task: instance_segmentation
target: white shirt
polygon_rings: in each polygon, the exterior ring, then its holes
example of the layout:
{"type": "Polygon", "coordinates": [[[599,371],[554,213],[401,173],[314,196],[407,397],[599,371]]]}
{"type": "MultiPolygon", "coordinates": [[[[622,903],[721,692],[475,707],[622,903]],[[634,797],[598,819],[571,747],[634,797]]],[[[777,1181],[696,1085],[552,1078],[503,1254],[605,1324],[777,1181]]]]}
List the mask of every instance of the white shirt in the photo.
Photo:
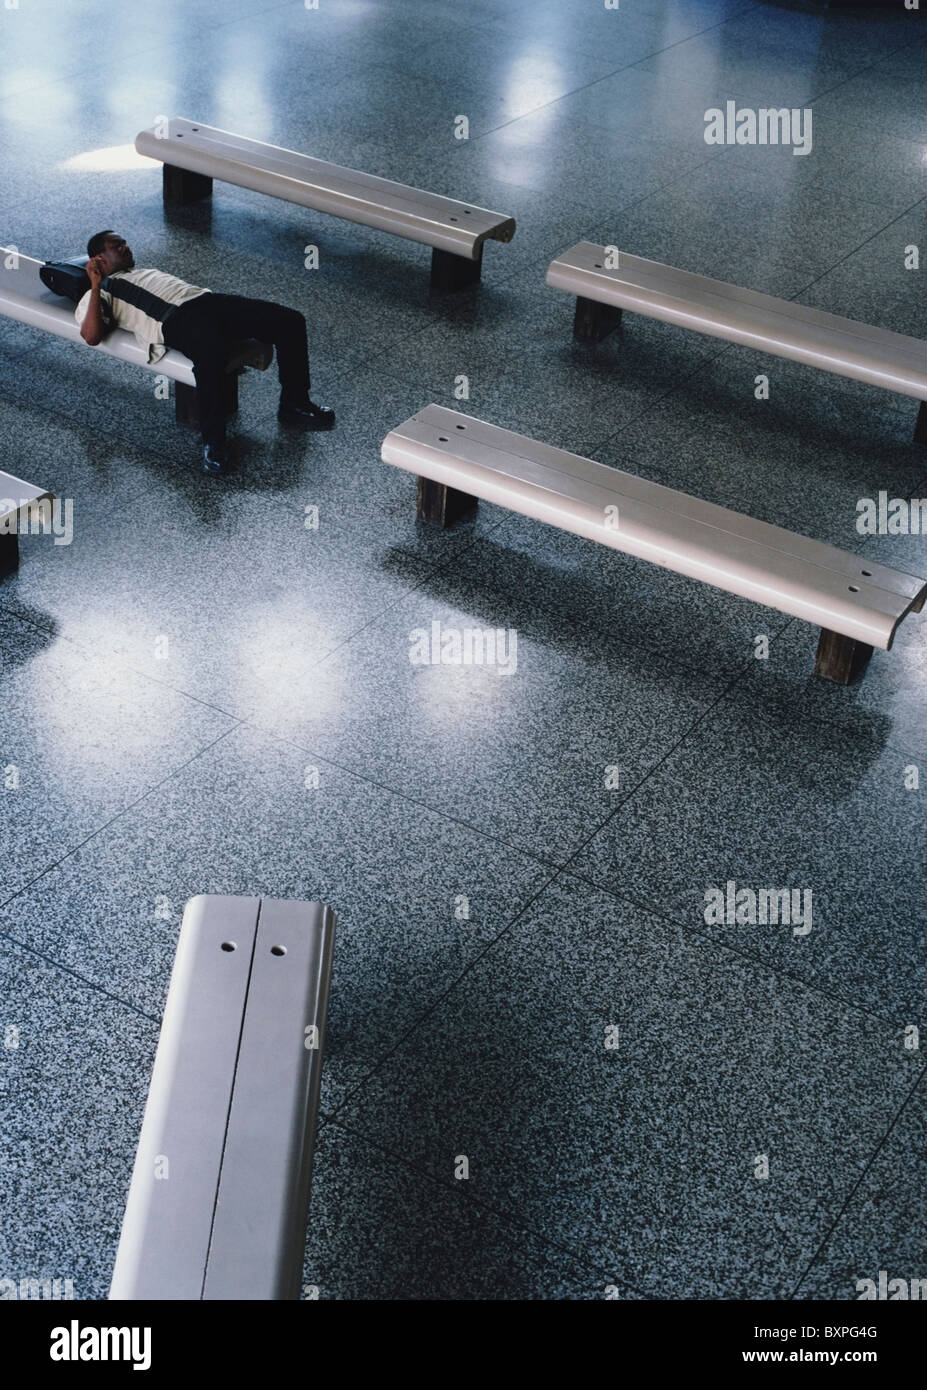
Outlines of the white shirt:
{"type": "MultiPolygon", "coordinates": [[[[149,366],[159,361],[167,352],[163,335],[163,321],[175,307],[210,291],[190,284],[159,270],[150,268],[116,273],[103,279],[100,293],[101,317],[108,328],[113,325],[133,333],[140,346],[147,349],[149,366]]],[[[75,309],[76,322],[81,326],[88,311],[91,291],[87,291],[75,309]]]]}

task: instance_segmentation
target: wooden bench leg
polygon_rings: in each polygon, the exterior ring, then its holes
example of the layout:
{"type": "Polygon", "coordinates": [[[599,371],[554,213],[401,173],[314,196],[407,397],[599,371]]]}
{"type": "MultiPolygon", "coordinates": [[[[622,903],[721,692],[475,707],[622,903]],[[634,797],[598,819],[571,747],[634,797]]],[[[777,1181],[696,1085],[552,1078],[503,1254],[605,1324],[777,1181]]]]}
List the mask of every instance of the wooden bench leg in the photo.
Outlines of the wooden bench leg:
{"type": "MultiPolygon", "coordinates": [[[[196,388],[185,383],[175,381],[175,418],[178,423],[193,426],[199,425],[199,414],[196,388]]],[[[232,371],[223,378],[223,398],[224,412],[227,418],[236,414],[239,407],[238,393],[239,371],[232,371]]]]}
{"type": "Polygon", "coordinates": [[[622,307],[604,304],[579,296],[577,296],[573,328],[573,339],[580,341],[600,341],[621,323],[622,307]]]}
{"type": "Polygon", "coordinates": [[[863,674],[873,651],[873,646],[822,628],[816,655],[814,671],[815,676],[846,685],[858,680],[863,674]]]}
{"type": "Polygon", "coordinates": [[[914,437],[914,441],[920,444],[927,445],[927,401],[922,401],[920,404],[915,426],[914,437]]]}
{"type": "Polygon", "coordinates": [[[195,387],[178,381],[174,383],[175,403],[175,419],[177,423],[196,426],[199,422],[195,387]]]}
{"type": "Polygon", "coordinates": [[[0,535],[0,577],[11,574],[18,568],[19,554],[18,533],[14,532],[0,535]]]}
{"type": "Polygon", "coordinates": [[[449,486],[440,484],[423,477],[419,477],[417,493],[417,514],[419,519],[446,527],[450,526],[476,508],[478,502],[477,498],[449,486]]]}
{"type": "Polygon", "coordinates": [[[212,177],[185,170],[165,163],[163,167],[162,189],[164,203],[183,204],[194,202],[211,196],[213,182],[212,177]]]}
{"type": "Polygon", "coordinates": [[[434,247],[432,254],[431,277],[430,285],[433,290],[443,293],[458,291],[480,280],[482,260],[482,243],[476,259],[471,260],[434,247]]]}

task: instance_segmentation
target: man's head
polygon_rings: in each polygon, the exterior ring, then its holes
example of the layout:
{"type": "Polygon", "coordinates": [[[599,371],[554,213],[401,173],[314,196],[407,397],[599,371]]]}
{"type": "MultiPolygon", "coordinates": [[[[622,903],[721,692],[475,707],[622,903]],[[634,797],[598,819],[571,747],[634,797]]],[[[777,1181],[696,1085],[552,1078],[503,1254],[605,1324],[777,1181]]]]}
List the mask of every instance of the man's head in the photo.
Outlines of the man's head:
{"type": "Polygon", "coordinates": [[[99,258],[107,275],[122,271],[131,270],[135,264],[131,249],[123,238],[111,230],[100,231],[89,239],[87,246],[88,258],[99,258]]]}

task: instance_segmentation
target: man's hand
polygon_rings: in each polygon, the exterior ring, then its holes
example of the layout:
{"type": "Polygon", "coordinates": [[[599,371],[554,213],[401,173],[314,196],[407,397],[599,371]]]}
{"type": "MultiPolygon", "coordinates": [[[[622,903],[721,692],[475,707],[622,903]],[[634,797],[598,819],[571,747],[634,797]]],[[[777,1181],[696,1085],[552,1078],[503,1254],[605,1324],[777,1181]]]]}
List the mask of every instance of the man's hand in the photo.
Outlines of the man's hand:
{"type": "Polygon", "coordinates": [[[85,269],[91,284],[89,302],[80,330],[81,337],[89,344],[95,346],[101,342],[108,327],[104,314],[101,297],[101,284],[106,273],[99,257],[93,257],[86,262],[85,269]]]}
{"type": "Polygon", "coordinates": [[[86,262],[85,271],[91,283],[91,288],[98,288],[105,275],[105,271],[99,257],[93,257],[86,262]]]}

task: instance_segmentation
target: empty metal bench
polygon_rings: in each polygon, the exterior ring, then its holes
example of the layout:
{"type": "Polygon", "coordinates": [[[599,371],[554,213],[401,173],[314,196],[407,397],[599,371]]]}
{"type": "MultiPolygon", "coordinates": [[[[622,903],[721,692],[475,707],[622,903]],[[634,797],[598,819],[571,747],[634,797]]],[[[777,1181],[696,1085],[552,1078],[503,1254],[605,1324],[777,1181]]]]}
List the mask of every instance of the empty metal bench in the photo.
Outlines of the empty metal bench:
{"type": "Polygon", "coordinates": [[[261,898],[198,896],[186,904],[110,1290],[110,1299],[205,1300],[228,1299],[294,1299],[299,1297],[335,925],[331,910],[318,904],[261,898]]]}
{"type": "Polygon", "coordinates": [[[904,335],[657,263],[589,242],[580,242],[552,261],[547,272],[546,283],[576,296],[573,337],[599,341],[618,324],[624,309],[868,383],[921,401],[913,438],[927,444],[927,343],[904,335]]]}
{"type": "MultiPolygon", "coordinates": [[[[38,274],[44,262],[21,254],[0,251],[0,315],[65,338],[88,350],[74,316],[74,304],[46,289],[38,274]],[[12,267],[5,264],[7,258],[15,263],[12,267]]],[[[156,364],[148,364],[146,350],[140,346],[132,334],[114,327],[93,350],[133,364],[174,381],[175,417],[181,423],[196,423],[197,413],[195,380],[192,362],[184,355],[171,348],[156,364]]],[[[254,340],[244,340],[234,345],[226,366],[225,409],[230,415],[238,408],[238,377],[247,366],[266,371],[273,358],[273,346],[254,340]]]]}
{"type": "Polygon", "coordinates": [[[927,593],[927,581],[476,419],[432,403],[389,433],[382,443],[381,459],[418,475],[418,512],[423,519],[448,525],[483,499],[810,622],[821,627],[814,674],[845,684],[862,673],[874,647],[890,649],[898,625],[909,612],[921,610],[927,593]]]}
{"type": "Polygon", "coordinates": [[[282,148],[175,116],[137,134],[136,151],[163,163],[163,194],[166,203],[187,202],[210,196],[214,178],[433,247],[431,281],[433,288],[444,291],[462,288],[480,278],[483,244],[488,238],[508,243],[515,233],[515,221],[512,217],[282,148]]]}
{"type": "Polygon", "coordinates": [[[41,522],[42,514],[41,504],[48,508],[53,500],[53,494],[47,491],[4,472],[0,472],[0,577],[9,574],[17,568],[19,559],[19,533],[25,520],[31,527],[34,516],[41,522]]]}

